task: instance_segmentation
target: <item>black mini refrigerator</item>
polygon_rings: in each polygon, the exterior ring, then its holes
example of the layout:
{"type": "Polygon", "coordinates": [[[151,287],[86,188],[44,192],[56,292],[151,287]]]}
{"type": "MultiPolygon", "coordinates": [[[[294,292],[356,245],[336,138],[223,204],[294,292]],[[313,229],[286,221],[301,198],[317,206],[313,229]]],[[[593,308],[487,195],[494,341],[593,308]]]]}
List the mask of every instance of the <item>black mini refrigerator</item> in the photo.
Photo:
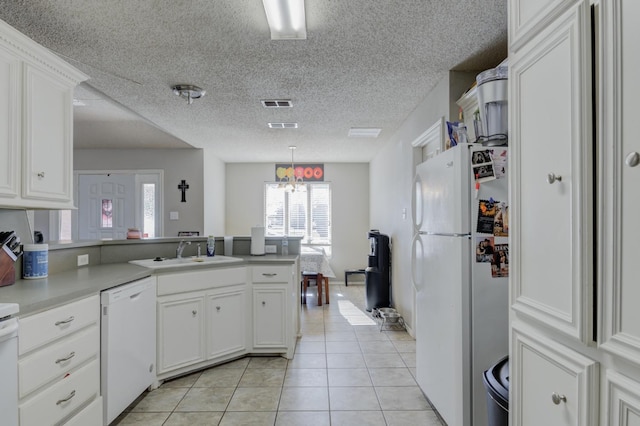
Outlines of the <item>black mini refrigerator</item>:
{"type": "Polygon", "coordinates": [[[380,233],[378,230],[370,230],[368,235],[370,246],[368,260],[368,266],[365,270],[365,286],[366,310],[370,311],[375,308],[390,307],[391,303],[390,298],[391,293],[390,288],[391,283],[390,280],[391,273],[390,268],[391,264],[390,247],[390,240],[388,236],[380,233]]]}

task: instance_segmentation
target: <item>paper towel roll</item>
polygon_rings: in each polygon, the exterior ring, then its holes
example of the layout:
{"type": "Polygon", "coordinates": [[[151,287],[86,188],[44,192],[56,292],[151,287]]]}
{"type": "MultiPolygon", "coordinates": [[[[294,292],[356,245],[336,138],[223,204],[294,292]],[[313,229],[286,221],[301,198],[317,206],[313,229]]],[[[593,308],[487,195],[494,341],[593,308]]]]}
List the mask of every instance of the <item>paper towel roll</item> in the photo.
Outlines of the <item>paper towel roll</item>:
{"type": "Polygon", "coordinates": [[[224,236],[224,255],[227,256],[232,256],[233,254],[233,241],[234,237],[232,236],[224,236]]]}
{"type": "Polygon", "coordinates": [[[251,255],[265,255],[265,228],[261,226],[251,227],[251,255]]]}

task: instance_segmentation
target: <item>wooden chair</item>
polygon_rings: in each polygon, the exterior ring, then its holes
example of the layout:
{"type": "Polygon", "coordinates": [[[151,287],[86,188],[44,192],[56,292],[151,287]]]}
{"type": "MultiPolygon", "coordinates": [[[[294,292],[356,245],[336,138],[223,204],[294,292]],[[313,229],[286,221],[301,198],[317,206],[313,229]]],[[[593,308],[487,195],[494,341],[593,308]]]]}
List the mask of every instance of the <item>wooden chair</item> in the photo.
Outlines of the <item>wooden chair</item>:
{"type": "Polygon", "coordinates": [[[320,306],[322,305],[322,282],[318,281],[324,281],[325,292],[326,294],[326,303],[329,304],[329,279],[315,272],[302,271],[302,303],[306,305],[306,293],[310,281],[314,281],[317,286],[317,305],[320,306]]]}

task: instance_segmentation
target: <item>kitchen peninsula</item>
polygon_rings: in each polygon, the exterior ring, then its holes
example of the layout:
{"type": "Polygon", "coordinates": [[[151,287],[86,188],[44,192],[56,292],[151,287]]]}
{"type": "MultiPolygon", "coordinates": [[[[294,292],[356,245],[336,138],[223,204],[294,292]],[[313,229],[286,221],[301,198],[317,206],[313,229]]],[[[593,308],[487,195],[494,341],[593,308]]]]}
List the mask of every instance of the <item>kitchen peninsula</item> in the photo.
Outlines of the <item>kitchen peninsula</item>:
{"type": "MultiPolygon", "coordinates": [[[[298,304],[300,297],[298,258],[299,240],[289,241],[290,255],[271,254],[262,256],[249,256],[250,237],[235,237],[233,256],[219,256],[216,260],[196,258],[197,245],[206,241],[201,237],[187,237],[50,244],[50,272],[47,278],[32,280],[17,280],[15,284],[0,288],[0,302],[20,303],[19,380],[19,405],[21,425],[40,424],[51,416],[77,424],[99,424],[103,416],[104,382],[104,349],[108,344],[105,331],[101,326],[101,292],[131,283],[152,281],[156,309],[149,317],[132,320],[129,327],[134,328],[138,322],[151,321],[156,325],[157,344],[152,365],[156,379],[151,388],[158,386],[163,380],[251,354],[278,354],[292,359],[299,327],[298,304]],[[183,239],[191,241],[183,253],[184,261],[168,267],[148,268],[129,263],[130,260],[174,257],[176,248],[183,239]],[[77,255],[89,254],[89,265],[76,267],[77,255]],[[57,404],[66,394],[69,401],[57,404]]],[[[269,244],[278,247],[279,241],[268,240],[269,244]]],[[[221,237],[216,243],[223,252],[221,237]]]]}

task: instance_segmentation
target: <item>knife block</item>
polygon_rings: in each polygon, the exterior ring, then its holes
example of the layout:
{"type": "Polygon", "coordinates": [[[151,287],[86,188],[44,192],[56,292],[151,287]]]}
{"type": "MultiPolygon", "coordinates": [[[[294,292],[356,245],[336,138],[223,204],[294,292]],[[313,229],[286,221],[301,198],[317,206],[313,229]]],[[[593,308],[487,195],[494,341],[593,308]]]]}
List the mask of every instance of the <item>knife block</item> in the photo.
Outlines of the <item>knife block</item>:
{"type": "Polygon", "coordinates": [[[0,286],[6,286],[14,284],[16,275],[15,266],[15,262],[17,258],[6,246],[2,246],[0,250],[0,286]]]}

